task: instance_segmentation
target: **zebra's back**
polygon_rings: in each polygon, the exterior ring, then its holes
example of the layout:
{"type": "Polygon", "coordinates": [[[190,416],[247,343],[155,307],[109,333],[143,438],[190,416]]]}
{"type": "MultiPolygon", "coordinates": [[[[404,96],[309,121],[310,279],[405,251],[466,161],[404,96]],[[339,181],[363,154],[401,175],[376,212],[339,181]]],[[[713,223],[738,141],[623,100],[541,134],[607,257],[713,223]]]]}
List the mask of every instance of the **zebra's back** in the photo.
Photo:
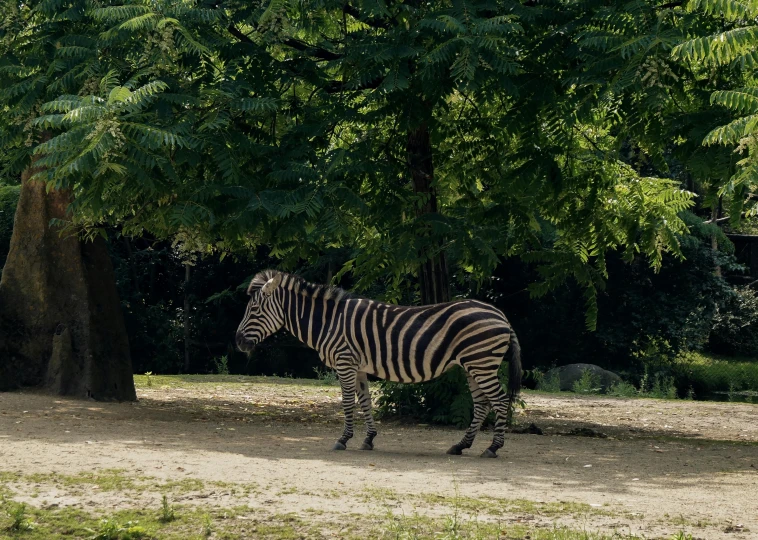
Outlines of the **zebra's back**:
{"type": "Polygon", "coordinates": [[[472,299],[428,306],[412,307],[397,306],[363,299],[351,299],[345,303],[345,337],[361,364],[361,370],[383,379],[399,382],[416,382],[427,381],[437,377],[455,364],[465,364],[477,368],[489,368],[494,363],[499,365],[510,339],[511,329],[504,315],[494,307],[472,299]]]}

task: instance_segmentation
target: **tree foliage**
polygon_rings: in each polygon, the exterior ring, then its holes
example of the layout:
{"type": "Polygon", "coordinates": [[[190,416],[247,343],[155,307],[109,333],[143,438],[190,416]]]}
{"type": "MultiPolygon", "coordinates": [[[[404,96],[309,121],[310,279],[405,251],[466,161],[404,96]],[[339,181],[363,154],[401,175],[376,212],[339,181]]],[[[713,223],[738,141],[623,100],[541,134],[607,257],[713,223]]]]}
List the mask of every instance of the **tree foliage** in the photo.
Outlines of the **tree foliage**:
{"type": "Polygon", "coordinates": [[[549,7],[488,0],[454,1],[431,4],[327,1],[211,4],[182,2],[34,2],[13,8],[4,39],[4,123],[18,151],[6,166],[15,171],[27,161],[32,141],[43,131],[54,134],[49,141],[32,146],[46,168],[39,174],[53,187],[71,187],[76,192],[71,224],[89,231],[108,223],[119,224],[128,235],[180,236],[189,251],[237,251],[267,244],[285,266],[316,257],[330,246],[348,246],[354,251],[336,276],[352,271],[361,290],[381,280],[388,300],[414,299],[406,284],[433,245],[447,254],[459,279],[485,280],[503,257],[522,255],[541,264],[544,281],[533,288],[538,295],[571,277],[585,287],[589,327],[596,323],[595,298],[605,279],[604,256],[609,250],[622,250],[629,259],[641,253],[657,268],[663,252],[679,253],[677,236],[687,232],[678,212],[691,206],[692,195],[671,178],[660,144],[669,134],[666,117],[683,85],[668,54],[686,24],[686,15],[644,3],[619,8],[584,3],[549,7]],[[418,213],[429,200],[409,183],[406,135],[420,126],[429,131],[439,212],[418,213]],[[633,163],[623,153],[630,145],[638,154],[633,163]]]}
{"type": "Polygon", "coordinates": [[[429,259],[444,253],[458,286],[475,292],[506,259],[517,257],[538,269],[529,290],[542,296],[567,283],[581,287],[587,329],[597,327],[599,301],[609,277],[608,258],[657,270],[686,253],[681,248],[692,226],[716,217],[725,204],[736,223],[743,211],[752,209],[756,167],[752,158],[758,101],[753,86],[755,6],[746,0],[698,0],[691,3],[566,1],[456,0],[423,3],[412,0],[125,1],[40,0],[24,3],[2,2],[6,13],[0,43],[0,141],[5,152],[0,161],[5,176],[17,175],[35,153],[44,167],[38,175],[53,187],[70,187],[75,194],[69,226],[86,235],[114,225],[126,236],[173,240],[190,262],[197,253],[242,256],[261,248],[290,270],[304,261],[331,269],[324,274],[391,302],[418,302],[418,268],[429,259]],[[428,135],[429,149],[420,172],[410,147],[413,134],[428,135]],[[417,189],[419,175],[429,181],[431,189],[417,189]]]}
{"type": "Polygon", "coordinates": [[[758,8],[753,2],[737,0],[694,0],[688,4],[688,9],[711,17],[711,33],[691,36],[673,49],[673,57],[689,64],[701,80],[714,77],[711,73],[715,70],[727,70],[731,74],[724,89],[715,89],[710,96],[711,105],[738,117],[725,124],[716,126],[704,135],[702,141],[703,145],[718,145],[731,146],[734,150],[734,166],[730,173],[718,187],[718,196],[727,197],[730,203],[732,223],[739,223],[743,213],[753,217],[758,211],[752,194],[758,184],[758,170],[755,159],[756,139],[758,132],[758,90],[755,85],[755,70],[758,57],[758,27],[755,23],[758,12],[758,8]]]}

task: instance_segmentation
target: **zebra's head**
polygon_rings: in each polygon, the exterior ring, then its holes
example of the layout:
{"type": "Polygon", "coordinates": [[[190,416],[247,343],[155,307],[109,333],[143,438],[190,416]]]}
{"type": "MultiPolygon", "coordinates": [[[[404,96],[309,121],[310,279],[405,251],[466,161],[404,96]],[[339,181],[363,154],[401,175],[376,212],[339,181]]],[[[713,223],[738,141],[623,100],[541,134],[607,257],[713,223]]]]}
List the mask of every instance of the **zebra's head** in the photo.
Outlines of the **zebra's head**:
{"type": "Polygon", "coordinates": [[[282,273],[262,272],[253,278],[248,289],[249,300],[244,317],[238,328],[236,336],[236,342],[239,349],[244,352],[251,352],[257,344],[280,329],[284,324],[284,315],[281,301],[277,292],[282,281],[282,273]]]}

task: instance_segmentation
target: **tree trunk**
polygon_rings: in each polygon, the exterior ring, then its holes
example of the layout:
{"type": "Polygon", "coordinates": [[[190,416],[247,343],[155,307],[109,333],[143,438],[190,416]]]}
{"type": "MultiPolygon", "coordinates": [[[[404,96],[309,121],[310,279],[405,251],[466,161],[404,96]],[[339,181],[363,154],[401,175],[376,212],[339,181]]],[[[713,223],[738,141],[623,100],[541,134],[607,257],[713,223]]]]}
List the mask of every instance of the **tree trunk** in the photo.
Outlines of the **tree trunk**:
{"type": "Polygon", "coordinates": [[[74,235],[61,236],[60,228],[50,226],[51,219],[65,219],[71,195],[68,191],[47,191],[45,183],[28,180],[36,170],[30,168],[24,172],[9,253],[0,282],[0,391],[27,385],[42,385],[59,394],[106,400],[136,400],[128,340],[115,283],[115,276],[105,240],[99,236],[92,242],[82,242],[74,235]]]}
{"type": "Polygon", "coordinates": [[[190,346],[191,335],[190,316],[190,304],[189,291],[188,291],[191,274],[190,265],[185,263],[184,297],[184,318],[183,322],[184,332],[184,373],[189,373],[191,363],[190,346]]]}
{"type": "MultiPolygon", "coordinates": [[[[712,209],[711,216],[711,221],[715,227],[718,227],[718,220],[721,208],[721,198],[719,197],[718,205],[714,205],[712,209]]],[[[718,250],[718,239],[715,233],[711,237],[711,248],[714,252],[718,250]]],[[[715,266],[714,274],[717,276],[721,276],[721,267],[718,265],[715,266]]]]}
{"type": "MultiPolygon", "coordinates": [[[[424,196],[424,204],[416,210],[418,215],[438,212],[436,190],[433,184],[434,176],[431,141],[427,124],[423,123],[415,129],[409,131],[407,144],[408,160],[414,192],[424,196]]],[[[420,254],[422,260],[419,270],[419,282],[422,304],[432,304],[450,301],[449,277],[445,254],[438,246],[434,244],[423,247],[420,254]]]]}

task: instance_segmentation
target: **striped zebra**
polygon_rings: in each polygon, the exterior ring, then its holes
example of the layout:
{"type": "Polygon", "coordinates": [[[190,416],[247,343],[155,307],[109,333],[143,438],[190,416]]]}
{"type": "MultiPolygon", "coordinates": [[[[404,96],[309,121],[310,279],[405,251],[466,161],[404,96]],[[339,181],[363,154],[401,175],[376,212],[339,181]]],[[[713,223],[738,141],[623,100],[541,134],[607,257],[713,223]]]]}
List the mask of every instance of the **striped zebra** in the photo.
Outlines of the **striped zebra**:
{"type": "Polygon", "coordinates": [[[361,449],[372,450],[377,431],[372,415],[367,375],[402,383],[416,383],[436,378],[455,365],[462,366],[466,373],[474,404],[473,419],[462,440],[448,450],[448,454],[460,455],[464,449],[470,448],[481,424],[492,407],[497,412],[493,442],[481,457],[494,457],[504,443],[504,434],[509,415],[509,408],[519,393],[521,381],[520,346],[515,334],[505,316],[494,307],[473,299],[418,307],[404,307],[351,296],[342,289],[309,283],[296,276],[271,270],[256,274],[248,288],[249,301],[244,317],[237,331],[236,340],[240,351],[249,352],[260,342],[283,327],[305,344],[317,350],[323,362],[336,371],[340,383],[345,420],[343,434],[334,446],[334,450],[344,450],[352,435],[356,394],[365,419],[367,434],[361,449]],[[506,350],[510,352],[508,391],[507,396],[498,378],[498,370],[506,350]]]}

